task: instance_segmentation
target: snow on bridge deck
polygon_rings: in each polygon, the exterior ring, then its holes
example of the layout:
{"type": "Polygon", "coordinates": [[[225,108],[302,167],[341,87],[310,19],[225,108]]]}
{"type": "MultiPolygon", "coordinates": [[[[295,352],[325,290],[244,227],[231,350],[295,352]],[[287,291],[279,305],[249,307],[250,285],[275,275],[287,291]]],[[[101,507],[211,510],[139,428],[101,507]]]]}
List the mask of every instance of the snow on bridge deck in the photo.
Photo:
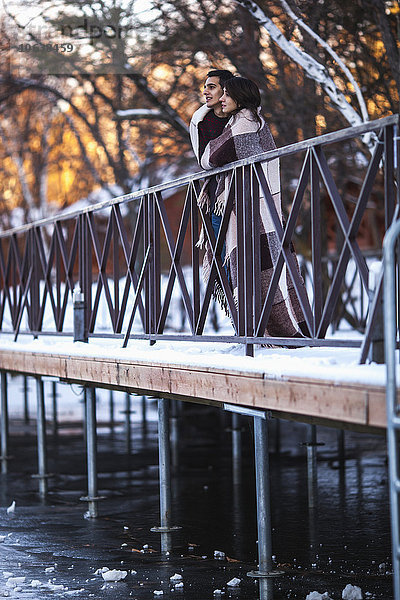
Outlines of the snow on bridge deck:
{"type": "Polygon", "coordinates": [[[257,348],[255,357],[244,357],[242,345],[215,343],[158,342],[154,347],[143,341],[132,341],[127,348],[122,349],[120,340],[105,340],[91,339],[88,344],[75,343],[64,337],[43,337],[37,340],[21,336],[17,343],[2,337],[0,341],[0,369],[11,372],[25,373],[34,376],[53,376],[65,381],[123,390],[129,392],[201,402],[221,406],[226,403],[267,410],[274,416],[334,426],[367,430],[383,430],[386,426],[386,408],[385,393],[386,371],[385,365],[358,365],[359,349],[321,347],[292,349],[272,348],[257,348]]]}

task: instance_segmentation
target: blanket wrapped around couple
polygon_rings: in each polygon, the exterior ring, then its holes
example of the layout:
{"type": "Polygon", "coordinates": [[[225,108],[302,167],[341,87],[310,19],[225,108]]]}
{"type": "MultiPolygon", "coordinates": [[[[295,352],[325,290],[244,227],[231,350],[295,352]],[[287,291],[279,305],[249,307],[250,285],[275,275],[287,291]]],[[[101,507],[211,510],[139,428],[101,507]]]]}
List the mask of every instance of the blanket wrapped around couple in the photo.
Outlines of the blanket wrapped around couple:
{"type": "MultiPolygon", "coordinates": [[[[210,141],[206,147],[201,160],[201,166],[206,170],[221,166],[245,158],[257,155],[276,148],[273,138],[268,126],[261,117],[261,126],[254,118],[250,110],[242,109],[231,118],[220,136],[210,141]]],[[[299,301],[290,276],[284,264],[274,299],[272,309],[265,332],[265,336],[278,337],[301,337],[309,333],[299,301]]],[[[262,300],[265,300],[279,252],[280,242],[260,187],[260,241],[261,263],[261,286],[262,300]]],[[[227,199],[232,173],[223,173],[217,177],[217,186],[214,199],[209,197],[207,180],[204,185],[198,200],[199,206],[209,212],[222,216],[227,199]]],[[[236,207],[234,203],[226,235],[226,255],[222,258],[229,269],[230,281],[235,301],[237,304],[237,232],[236,207]]],[[[273,159],[261,164],[279,217],[282,221],[280,186],[279,159],[273,159]]],[[[204,281],[208,282],[211,269],[212,253],[208,242],[204,238],[204,231],[200,236],[199,245],[204,246],[203,273],[204,281]]],[[[227,312],[227,301],[218,281],[215,287],[215,295],[227,312]]],[[[291,250],[295,258],[294,249],[291,244],[291,250]]]]}

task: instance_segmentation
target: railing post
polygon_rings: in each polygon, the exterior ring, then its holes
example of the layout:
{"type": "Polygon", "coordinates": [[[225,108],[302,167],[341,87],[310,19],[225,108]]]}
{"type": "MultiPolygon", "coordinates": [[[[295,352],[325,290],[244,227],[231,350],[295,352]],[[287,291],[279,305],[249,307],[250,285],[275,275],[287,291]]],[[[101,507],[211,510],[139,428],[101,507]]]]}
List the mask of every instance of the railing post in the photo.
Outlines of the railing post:
{"type": "Polygon", "coordinates": [[[397,396],[396,373],[396,346],[398,330],[397,323],[398,309],[396,305],[396,284],[395,261],[396,247],[400,233],[400,221],[396,221],[389,229],[385,237],[383,246],[384,254],[384,308],[385,316],[384,323],[386,370],[386,381],[387,436],[389,467],[389,479],[390,485],[389,489],[391,510],[391,528],[394,595],[394,600],[400,600],[400,543],[399,486],[400,482],[399,473],[399,433],[400,429],[399,412],[399,406],[397,396]]]}
{"type": "Polygon", "coordinates": [[[8,466],[7,462],[9,458],[8,454],[9,450],[9,431],[8,408],[8,397],[7,378],[7,374],[5,371],[1,371],[1,474],[7,474],[8,470],[8,466]]]}
{"type": "MultiPolygon", "coordinates": [[[[385,361],[384,350],[384,334],[383,311],[383,293],[379,293],[376,307],[374,324],[371,333],[370,355],[369,357],[371,361],[382,365],[385,361]]],[[[380,261],[376,261],[370,266],[369,277],[369,300],[370,312],[372,309],[375,296],[378,293],[377,288],[379,284],[379,276],[382,266],[380,261]]]]}
{"type": "MultiPolygon", "coordinates": [[[[255,234],[253,226],[254,222],[252,213],[254,208],[251,195],[252,191],[251,180],[251,166],[244,166],[242,183],[243,187],[242,192],[244,226],[243,233],[244,267],[244,280],[245,284],[244,297],[245,302],[244,309],[245,313],[244,317],[245,321],[245,335],[251,337],[254,335],[254,309],[253,266],[256,259],[253,253],[253,238],[255,234]]],[[[246,356],[254,356],[254,344],[246,344],[246,356]]]]}
{"type": "MultiPolygon", "coordinates": [[[[87,218],[86,214],[83,214],[78,217],[79,221],[79,283],[76,287],[77,294],[82,294],[82,296],[78,296],[77,301],[84,303],[84,317],[82,322],[79,315],[79,323],[77,324],[80,328],[77,333],[81,339],[73,340],[86,342],[85,336],[88,336],[91,315],[92,295],[92,253],[89,238],[87,218]]],[[[78,305],[78,314],[80,315],[81,305],[78,305]]]]}
{"type": "Polygon", "coordinates": [[[79,285],[74,287],[73,296],[73,308],[74,342],[88,342],[88,332],[86,324],[86,306],[84,296],[79,285]]]}

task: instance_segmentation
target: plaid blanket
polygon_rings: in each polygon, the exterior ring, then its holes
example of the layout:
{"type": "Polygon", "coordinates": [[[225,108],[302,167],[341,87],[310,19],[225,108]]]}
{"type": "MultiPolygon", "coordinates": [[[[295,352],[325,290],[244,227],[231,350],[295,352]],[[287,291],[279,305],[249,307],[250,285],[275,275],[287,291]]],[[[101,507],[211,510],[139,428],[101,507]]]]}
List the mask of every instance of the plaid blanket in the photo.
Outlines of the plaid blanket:
{"type": "MultiPolygon", "coordinates": [[[[219,137],[210,141],[203,154],[200,165],[207,170],[262,153],[277,148],[268,126],[262,118],[261,128],[248,109],[243,109],[232,117],[219,137]]],[[[290,276],[284,265],[275,295],[272,309],[264,336],[281,337],[301,337],[308,334],[308,330],[299,301],[290,276]]],[[[265,300],[279,251],[280,242],[260,187],[260,240],[261,262],[261,284],[262,300],[265,300]]],[[[238,295],[237,282],[237,251],[236,206],[234,205],[229,221],[226,237],[226,256],[222,258],[230,273],[230,282],[236,304],[238,295]]],[[[208,180],[204,184],[198,200],[199,206],[222,216],[227,199],[232,173],[224,173],[217,177],[218,181],[215,199],[210,199],[208,192],[208,180]]],[[[279,217],[282,221],[280,185],[279,159],[274,159],[261,164],[279,217]]],[[[203,262],[203,278],[207,284],[211,269],[212,252],[202,230],[198,246],[204,247],[205,251],[203,262]]],[[[227,312],[229,313],[225,296],[218,281],[213,292],[227,312]]],[[[295,259],[294,249],[291,244],[291,250],[295,259]]],[[[297,258],[295,261],[298,269],[297,258]]]]}

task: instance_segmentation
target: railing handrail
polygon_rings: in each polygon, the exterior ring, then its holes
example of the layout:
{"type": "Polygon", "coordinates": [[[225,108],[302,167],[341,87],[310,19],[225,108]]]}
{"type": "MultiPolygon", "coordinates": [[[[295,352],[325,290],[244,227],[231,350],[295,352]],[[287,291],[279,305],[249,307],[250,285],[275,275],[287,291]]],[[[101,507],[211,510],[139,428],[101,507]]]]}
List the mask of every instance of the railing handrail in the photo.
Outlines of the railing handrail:
{"type": "Polygon", "coordinates": [[[140,190],[112,198],[81,209],[56,215],[42,219],[20,226],[12,228],[0,233],[0,239],[10,237],[16,234],[25,232],[35,228],[66,220],[73,219],[81,215],[107,209],[116,204],[121,204],[141,198],[146,195],[164,191],[169,189],[181,187],[189,183],[242,166],[283,157],[317,146],[338,142],[360,136],[366,133],[376,131],[388,125],[394,125],[399,123],[400,115],[396,114],[356,126],[350,127],[298,142],[231,163],[211,170],[186,175],[171,181],[159,184],[140,190]]]}

